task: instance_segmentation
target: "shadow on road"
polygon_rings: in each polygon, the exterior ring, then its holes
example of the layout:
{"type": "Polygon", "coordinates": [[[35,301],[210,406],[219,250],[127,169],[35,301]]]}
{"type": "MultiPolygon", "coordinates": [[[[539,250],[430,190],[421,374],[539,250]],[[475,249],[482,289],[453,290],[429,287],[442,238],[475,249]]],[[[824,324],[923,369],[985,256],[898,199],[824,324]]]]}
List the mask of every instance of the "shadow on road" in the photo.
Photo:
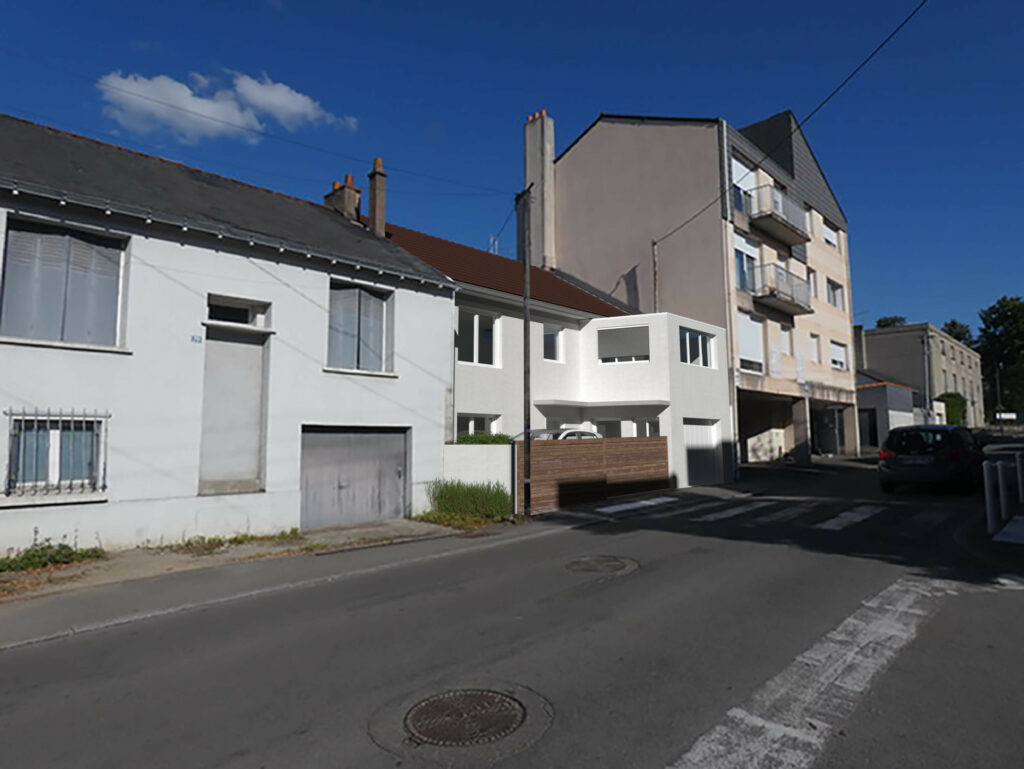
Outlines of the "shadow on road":
{"type": "MultiPolygon", "coordinates": [[[[921,575],[984,584],[1009,571],[1024,571],[1024,556],[993,547],[984,532],[984,500],[980,492],[971,494],[932,489],[906,487],[895,494],[885,494],[879,488],[872,461],[818,460],[809,468],[774,465],[743,466],[740,481],[724,486],[661,493],[660,498],[672,496],[678,501],[608,515],[583,529],[596,537],[612,538],[644,530],[734,541],[782,545],[818,552],[877,560],[909,567],[921,575]],[[862,522],[839,529],[814,527],[853,509],[882,509],[862,522]],[[745,511],[731,515],[739,507],[745,511]]],[[[602,515],[597,509],[614,503],[607,502],[544,517],[550,521],[579,526],[579,514],[602,515]]]]}

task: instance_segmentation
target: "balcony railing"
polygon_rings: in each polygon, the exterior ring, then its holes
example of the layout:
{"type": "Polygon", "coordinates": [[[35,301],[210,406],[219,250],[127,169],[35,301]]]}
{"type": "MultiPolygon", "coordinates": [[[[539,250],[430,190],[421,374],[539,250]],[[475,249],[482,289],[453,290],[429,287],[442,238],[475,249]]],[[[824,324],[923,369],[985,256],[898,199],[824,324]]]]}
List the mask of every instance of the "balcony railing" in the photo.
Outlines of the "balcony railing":
{"type": "Polygon", "coordinates": [[[787,245],[796,245],[810,240],[807,211],[802,205],[777,187],[766,185],[748,191],[733,186],[733,198],[734,208],[747,216],[751,224],[758,227],[787,245]]]}
{"type": "Polygon", "coordinates": [[[737,282],[740,289],[752,295],[754,299],[778,310],[791,315],[806,314],[812,312],[809,282],[778,264],[767,264],[741,270],[737,276],[737,282]]]}

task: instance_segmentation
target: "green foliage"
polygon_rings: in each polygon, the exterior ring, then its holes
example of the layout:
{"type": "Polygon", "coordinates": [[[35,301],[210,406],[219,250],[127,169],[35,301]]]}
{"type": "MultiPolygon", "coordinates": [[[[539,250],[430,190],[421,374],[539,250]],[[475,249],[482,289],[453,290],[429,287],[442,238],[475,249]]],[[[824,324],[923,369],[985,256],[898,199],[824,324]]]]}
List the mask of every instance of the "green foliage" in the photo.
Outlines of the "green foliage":
{"type": "Polygon", "coordinates": [[[510,435],[503,433],[475,433],[473,434],[463,434],[458,436],[456,440],[456,444],[465,445],[503,444],[508,445],[511,439],[510,435]]]}
{"type": "Polygon", "coordinates": [[[985,378],[985,401],[990,413],[1000,407],[1009,411],[1024,411],[1024,298],[1004,296],[992,305],[979,312],[980,325],[976,348],[982,355],[985,378]],[[997,372],[1001,394],[1001,403],[997,403],[996,386],[997,372]]]}
{"type": "Polygon", "coordinates": [[[303,536],[298,528],[294,528],[272,534],[261,535],[242,533],[227,537],[214,536],[208,537],[200,535],[188,538],[179,543],[166,546],[162,549],[194,555],[209,555],[220,551],[229,546],[235,546],[252,543],[278,543],[297,542],[303,540],[303,536]]]}
{"type": "Polygon", "coordinates": [[[876,319],[876,328],[888,328],[906,325],[907,321],[906,316],[884,316],[876,319]]]}
{"type": "Polygon", "coordinates": [[[947,392],[937,397],[938,400],[944,403],[946,407],[946,420],[947,424],[956,425],[965,425],[966,405],[966,399],[962,394],[955,392],[947,392]]]}
{"type": "Polygon", "coordinates": [[[461,529],[471,529],[495,523],[511,520],[512,499],[509,493],[501,483],[484,483],[472,484],[459,481],[437,479],[428,484],[427,492],[433,510],[419,517],[422,520],[461,529]]]}
{"type": "Polygon", "coordinates": [[[65,543],[54,544],[48,539],[33,545],[10,557],[0,559],[0,572],[8,572],[23,571],[105,558],[106,552],[99,547],[89,548],[77,548],[65,543]]]}
{"type": "Polygon", "coordinates": [[[975,343],[971,329],[967,324],[955,319],[950,319],[943,325],[942,330],[958,341],[967,346],[973,348],[975,343]]]}

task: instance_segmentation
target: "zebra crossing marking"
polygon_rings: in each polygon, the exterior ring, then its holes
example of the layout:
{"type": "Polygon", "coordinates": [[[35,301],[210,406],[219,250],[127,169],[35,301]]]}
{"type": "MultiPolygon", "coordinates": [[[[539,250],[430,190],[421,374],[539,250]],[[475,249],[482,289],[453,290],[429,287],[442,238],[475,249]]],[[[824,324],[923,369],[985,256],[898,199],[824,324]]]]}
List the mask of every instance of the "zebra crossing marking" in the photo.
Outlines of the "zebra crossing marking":
{"type": "Polygon", "coordinates": [[[818,502],[805,502],[793,506],[780,509],[755,518],[745,525],[749,527],[762,525],[779,523],[793,519],[812,511],[818,506],[818,502]]]}
{"type": "Polygon", "coordinates": [[[693,519],[694,522],[710,522],[727,519],[760,509],[778,503],[775,501],[757,501],[736,507],[718,511],[693,519]]]}
{"type": "Polygon", "coordinates": [[[875,505],[859,505],[849,510],[842,512],[831,518],[815,525],[811,528],[821,530],[837,531],[862,522],[885,510],[885,506],[875,505]]]}
{"type": "Polygon", "coordinates": [[[677,497],[656,497],[652,498],[595,508],[595,512],[606,513],[613,513],[625,512],[668,503],[677,501],[677,497]]]}

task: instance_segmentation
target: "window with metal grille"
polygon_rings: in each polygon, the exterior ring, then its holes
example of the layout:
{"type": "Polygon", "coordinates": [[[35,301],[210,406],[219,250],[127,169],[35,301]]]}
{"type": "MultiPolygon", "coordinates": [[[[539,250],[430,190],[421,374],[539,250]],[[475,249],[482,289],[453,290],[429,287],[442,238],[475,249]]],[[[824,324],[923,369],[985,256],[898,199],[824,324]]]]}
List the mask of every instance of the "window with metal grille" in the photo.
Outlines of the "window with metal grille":
{"type": "Polygon", "coordinates": [[[9,453],[6,481],[4,491],[6,495],[40,495],[64,493],[86,493],[106,490],[107,424],[110,415],[98,413],[8,409],[3,413],[8,417],[9,453]]]}
{"type": "Polygon", "coordinates": [[[0,295],[0,334],[7,336],[61,342],[113,346],[117,344],[123,241],[84,232],[28,221],[12,221],[8,224],[3,259],[3,283],[0,295]]]}

